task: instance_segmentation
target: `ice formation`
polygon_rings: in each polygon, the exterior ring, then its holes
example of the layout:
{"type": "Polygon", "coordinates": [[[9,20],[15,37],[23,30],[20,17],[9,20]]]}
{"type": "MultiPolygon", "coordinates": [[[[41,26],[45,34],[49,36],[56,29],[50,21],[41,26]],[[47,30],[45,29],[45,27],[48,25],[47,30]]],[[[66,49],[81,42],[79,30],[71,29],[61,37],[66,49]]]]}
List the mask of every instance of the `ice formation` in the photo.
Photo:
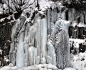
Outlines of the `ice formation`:
{"type": "Polygon", "coordinates": [[[20,34],[18,47],[17,49],[17,53],[15,54],[17,54],[16,59],[16,64],[18,68],[20,68],[24,67],[24,41],[23,43],[24,33],[22,31],[20,34]]]}
{"type": "Polygon", "coordinates": [[[52,41],[50,39],[47,43],[47,55],[48,53],[47,59],[47,63],[48,63],[52,64],[56,66],[56,58],[55,49],[53,45],[52,46],[52,41]]]}
{"type": "MultiPolygon", "coordinates": [[[[24,16],[27,16],[22,14],[20,18],[17,20],[20,20],[16,22],[16,26],[15,30],[13,27],[12,34],[12,41],[13,41],[11,45],[12,46],[10,52],[11,53],[13,49],[13,51],[17,51],[16,56],[16,57],[10,57],[10,59],[14,59],[14,58],[16,59],[16,62],[12,62],[15,66],[15,63],[17,64],[16,65],[18,69],[22,69],[25,66],[29,66],[41,64],[50,64],[56,66],[58,67],[56,68],[60,68],[62,69],[69,66],[70,55],[68,39],[68,30],[69,24],[70,22],[62,20],[65,19],[64,14],[65,16],[64,11],[61,17],[63,18],[59,20],[56,19],[58,19],[57,16],[59,15],[55,15],[56,14],[56,10],[54,10],[54,9],[51,5],[52,3],[55,8],[57,4],[53,4],[53,2],[51,2],[48,4],[45,5],[49,5],[45,7],[49,7],[48,8],[50,7],[48,6],[52,7],[53,11],[51,13],[50,10],[51,12],[50,8],[47,14],[47,16],[45,13],[43,9],[42,12],[44,12],[42,14],[40,10],[39,12],[38,10],[38,14],[35,14],[35,16],[33,22],[30,23],[28,18],[24,16]],[[50,34],[50,39],[47,38],[49,34],[46,33],[48,33],[47,30],[49,30],[50,34]],[[55,36],[58,37],[57,41],[54,43],[55,36]],[[49,12],[52,16],[52,18],[49,17],[49,12]],[[54,15],[56,16],[54,18],[54,15]],[[64,51],[67,50],[66,52],[64,51]],[[61,38],[62,36],[62,40],[61,38]],[[15,44],[14,42],[15,40],[15,44]],[[63,51],[62,49],[63,47],[63,51]],[[52,25],[54,26],[51,26],[52,25]]],[[[39,2],[40,6],[41,6],[40,8],[41,10],[41,7],[45,8],[46,11],[46,8],[40,3],[45,3],[43,2],[39,2]]],[[[61,8],[59,5],[58,7],[60,7],[60,10],[64,7],[61,4],[61,8]]],[[[52,65],[51,68],[53,68],[52,65]]],[[[60,14],[61,16],[61,13],[60,14]]]]}
{"type": "MultiPolygon", "coordinates": [[[[40,70],[44,68],[46,70],[57,70],[57,68],[62,69],[63,69],[70,66],[70,50],[69,43],[68,28],[70,24],[70,22],[65,20],[65,14],[66,10],[61,10],[66,8],[61,4],[63,3],[58,2],[46,1],[44,0],[39,2],[39,7],[41,8],[37,8],[37,10],[34,8],[30,10],[31,9],[27,9],[30,11],[30,15],[31,16],[27,17],[27,12],[23,11],[21,15],[15,23],[15,24],[12,29],[11,39],[12,39],[11,47],[10,52],[10,60],[13,65],[16,66],[17,69],[27,69],[27,67],[31,69],[34,69],[34,67],[40,70]],[[59,10],[59,14],[58,12],[57,10],[59,10]],[[44,5],[45,4],[47,5],[44,5]]],[[[10,68],[12,68],[11,66],[10,68]]]]}
{"type": "Polygon", "coordinates": [[[56,35],[57,39],[56,37],[56,42],[55,46],[56,50],[56,55],[57,59],[56,57],[57,64],[57,67],[62,69],[69,66],[70,65],[69,60],[70,62],[70,54],[69,41],[68,30],[68,26],[69,28],[70,22],[69,21],[61,20],[60,20],[56,22],[55,25],[54,31],[56,35]],[[65,52],[65,50],[66,50],[66,51],[65,52]]]}

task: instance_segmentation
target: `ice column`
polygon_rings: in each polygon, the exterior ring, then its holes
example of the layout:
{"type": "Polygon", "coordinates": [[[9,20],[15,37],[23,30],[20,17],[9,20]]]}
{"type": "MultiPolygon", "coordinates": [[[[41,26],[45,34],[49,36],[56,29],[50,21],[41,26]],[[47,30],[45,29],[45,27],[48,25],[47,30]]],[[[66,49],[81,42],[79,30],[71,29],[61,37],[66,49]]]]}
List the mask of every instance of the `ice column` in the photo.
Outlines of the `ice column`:
{"type": "Polygon", "coordinates": [[[41,24],[40,22],[41,26],[41,63],[46,63],[46,49],[47,37],[47,23],[46,18],[42,18],[44,19],[41,19],[41,24]]]}
{"type": "Polygon", "coordinates": [[[28,37],[27,37],[29,33],[30,25],[30,23],[26,22],[25,31],[25,35],[24,42],[25,54],[25,66],[28,66],[29,65],[28,56],[28,47],[29,49],[28,41],[28,37]]]}
{"type": "Polygon", "coordinates": [[[81,22],[84,23],[84,15],[82,10],[81,13],[81,22]]]}
{"type": "Polygon", "coordinates": [[[35,59],[37,55],[37,49],[35,47],[31,46],[30,46],[28,50],[28,55],[29,53],[28,57],[29,55],[29,64],[30,66],[35,64],[36,60],[35,59]]]}
{"type": "Polygon", "coordinates": [[[73,7],[72,12],[72,19],[74,22],[75,18],[75,9],[73,7]]]}
{"type": "Polygon", "coordinates": [[[35,18],[35,24],[37,24],[37,28],[36,37],[35,36],[37,45],[36,48],[37,46],[37,55],[36,60],[36,64],[39,64],[41,59],[41,53],[40,55],[41,47],[40,49],[41,45],[41,26],[40,28],[41,24],[40,23],[41,19],[38,13],[35,18]]]}
{"type": "Polygon", "coordinates": [[[56,66],[56,58],[55,49],[53,45],[52,46],[52,41],[50,39],[48,43],[47,41],[47,56],[48,54],[47,59],[47,63],[50,63],[56,66]]]}
{"type": "Polygon", "coordinates": [[[65,16],[65,12],[67,11],[63,11],[61,15],[62,19],[65,20],[66,19],[65,16]]]}
{"type": "Polygon", "coordinates": [[[68,16],[68,20],[71,20],[72,22],[72,17],[71,19],[72,16],[71,10],[72,11],[73,10],[69,9],[68,16]]]}
{"type": "Polygon", "coordinates": [[[24,36],[24,32],[21,32],[19,38],[19,42],[17,50],[17,51],[16,64],[18,69],[23,67],[24,65],[24,44],[23,40],[24,36]]]}

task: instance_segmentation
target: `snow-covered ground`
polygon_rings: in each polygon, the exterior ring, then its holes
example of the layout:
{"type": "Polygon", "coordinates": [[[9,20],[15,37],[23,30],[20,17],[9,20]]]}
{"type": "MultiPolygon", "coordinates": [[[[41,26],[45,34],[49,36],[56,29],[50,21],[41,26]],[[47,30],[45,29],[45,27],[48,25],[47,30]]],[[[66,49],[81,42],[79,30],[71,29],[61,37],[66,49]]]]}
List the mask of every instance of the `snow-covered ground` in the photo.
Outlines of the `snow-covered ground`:
{"type": "MultiPolygon", "coordinates": [[[[82,53],[80,53],[76,55],[71,54],[71,62],[70,60],[71,63],[71,67],[70,68],[66,68],[63,70],[86,70],[86,52],[82,53]]],[[[51,69],[51,67],[55,70],[62,70],[60,69],[56,69],[56,67],[50,64],[41,64],[39,65],[35,65],[27,67],[21,68],[24,70],[48,70],[48,68],[51,69]]],[[[15,66],[12,67],[12,65],[8,65],[10,66],[5,66],[1,68],[0,69],[1,70],[16,70],[17,67],[15,66]]]]}
{"type": "Polygon", "coordinates": [[[15,66],[11,67],[11,65],[2,67],[1,69],[0,67],[0,70],[46,70],[50,69],[48,70],[54,69],[52,70],[57,70],[57,67],[53,65],[49,64],[40,64],[38,65],[34,65],[26,67],[24,67],[21,69],[17,69],[17,67],[15,66]]]}
{"type": "Polygon", "coordinates": [[[80,53],[76,55],[71,54],[71,63],[72,67],[76,69],[77,70],[86,70],[86,52],[82,53],[80,53]]]}

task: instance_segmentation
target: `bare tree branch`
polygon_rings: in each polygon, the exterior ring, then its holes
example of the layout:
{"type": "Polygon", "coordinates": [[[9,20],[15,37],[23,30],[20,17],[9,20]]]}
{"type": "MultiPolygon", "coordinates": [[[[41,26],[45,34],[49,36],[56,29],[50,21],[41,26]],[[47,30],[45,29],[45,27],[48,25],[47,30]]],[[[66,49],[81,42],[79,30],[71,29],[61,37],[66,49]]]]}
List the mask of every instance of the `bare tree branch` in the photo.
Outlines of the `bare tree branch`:
{"type": "Polygon", "coordinates": [[[23,10],[27,8],[34,3],[35,3],[35,0],[33,2],[26,7],[26,4],[24,9],[24,7],[21,9],[23,10]]]}

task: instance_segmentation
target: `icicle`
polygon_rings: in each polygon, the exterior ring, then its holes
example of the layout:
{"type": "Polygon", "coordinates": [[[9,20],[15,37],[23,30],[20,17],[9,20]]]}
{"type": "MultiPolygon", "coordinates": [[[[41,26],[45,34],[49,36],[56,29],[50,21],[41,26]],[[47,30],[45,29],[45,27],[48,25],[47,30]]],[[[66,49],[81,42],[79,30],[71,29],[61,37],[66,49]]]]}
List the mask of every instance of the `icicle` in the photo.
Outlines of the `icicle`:
{"type": "Polygon", "coordinates": [[[81,19],[80,19],[83,24],[84,22],[84,18],[83,11],[81,11],[81,19]]]}
{"type": "Polygon", "coordinates": [[[48,32],[50,35],[50,9],[48,9],[48,32]]]}
{"type": "Polygon", "coordinates": [[[86,23],[86,11],[85,13],[85,25],[86,23]]]}
{"type": "Polygon", "coordinates": [[[28,51],[29,45],[27,43],[23,43],[26,45],[24,45],[25,49],[25,66],[28,66],[29,64],[29,59],[28,61],[29,56],[28,55],[28,51]]]}
{"type": "Polygon", "coordinates": [[[54,13],[54,9],[52,9],[52,15],[51,13],[52,17],[52,22],[51,23],[55,22],[54,21],[54,16],[55,18],[54,13]]]}
{"type": "Polygon", "coordinates": [[[75,18],[75,9],[73,7],[72,12],[72,19],[74,22],[75,18]]]}
{"type": "Polygon", "coordinates": [[[63,11],[61,17],[62,15],[62,19],[65,20],[66,19],[65,16],[65,11],[63,11]]]}
{"type": "Polygon", "coordinates": [[[72,17],[71,9],[69,9],[68,16],[68,20],[69,20],[73,21],[72,20],[71,16],[72,17]]]}

